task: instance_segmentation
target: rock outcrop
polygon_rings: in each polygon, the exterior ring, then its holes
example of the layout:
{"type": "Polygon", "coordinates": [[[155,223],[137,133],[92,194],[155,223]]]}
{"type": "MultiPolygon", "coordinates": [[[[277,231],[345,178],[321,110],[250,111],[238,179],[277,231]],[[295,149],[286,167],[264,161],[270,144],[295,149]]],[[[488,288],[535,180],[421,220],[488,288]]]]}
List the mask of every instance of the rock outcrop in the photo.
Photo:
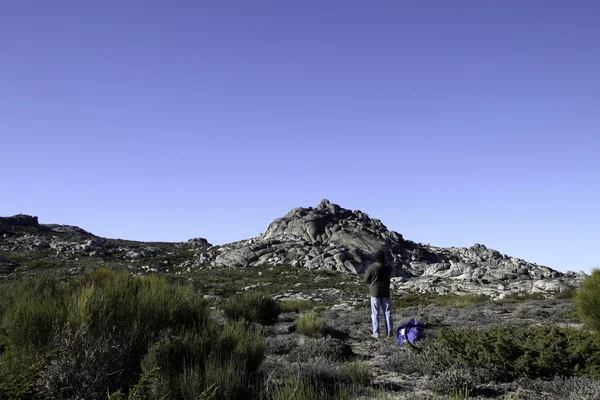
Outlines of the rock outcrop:
{"type": "Polygon", "coordinates": [[[379,250],[384,249],[394,253],[401,252],[405,243],[401,235],[388,230],[379,220],[370,218],[364,212],[346,210],[324,199],[316,208],[295,208],[286,215],[273,221],[262,235],[255,238],[223,246],[219,249],[220,255],[215,259],[216,266],[242,266],[266,264],[286,264],[305,267],[309,269],[326,269],[344,272],[359,273],[364,271],[372,257],[379,250]]]}
{"type": "Polygon", "coordinates": [[[469,248],[444,248],[421,244],[406,240],[399,233],[388,230],[380,220],[372,218],[360,211],[351,211],[324,200],[315,208],[295,208],[283,217],[273,221],[264,233],[254,238],[222,246],[218,249],[219,253],[214,262],[214,266],[241,267],[268,264],[285,264],[313,269],[324,269],[356,274],[364,272],[373,259],[376,251],[385,250],[394,266],[394,286],[398,290],[449,292],[471,292],[484,293],[500,297],[511,292],[561,292],[579,285],[586,275],[582,273],[561,273],[550,268],[499,253],[480,244],[476,244],[469,248]]]}
{"type": "Polygon", "coordinates": [[[55,224],[40,224],[37,217],[22,214],[11,217],[0,217],[0,282],[6,279],[37,273],[46,270],[51,270],[58,276],[70,276],[84,271],[101,267],[125,267],[136,273],[170,273],[179,274],[202,268],[215,257],[215,253],[206,251],[212,246],[205,238],[194,238],[185,243],[173,242],[140,242],[118,239],[109,239],[96,236],[76,226],[55,224]]]}
{"type": "Polygon", "coordinates": [[[207,268],[238,268],[263,265],[280,265],[305,268],[309,270],[326,270],[349,274],[362,274],[373,261],[374,255],[381,250],[385,251],[394,268],[393,288],[398,292],[410,291],[448,293],[482,293],[498,298],[515,293],[533,293],[554,294],[569,290],[580,285],[587,275],[573,272],[562,273],[547,267],[506,255],[478,243],[468,248],[444,248],[407,241],[400,233],[388,230],[382,222],[361,211],[351,211],[323,199],[317,207],[295,208],[284,216],[273,221],[264,232],[256,237],[220,246],[212,246],[205,238],[195,238],[183,243],[143,242],[101,238],[75,226],[38,223],[37,217],[22,215],[0,218],[0,251],[5,252],[4,259],[0,259],[0,278],[13,274],[16,269],[26,270],[32,265],[79,270],[81,257],[85,257],[89,265],[124,265],[137,271],[184,274],[207,268]],[[37,261],[20,262],[21,257],[9,258],[25,252],[37,261]]]}

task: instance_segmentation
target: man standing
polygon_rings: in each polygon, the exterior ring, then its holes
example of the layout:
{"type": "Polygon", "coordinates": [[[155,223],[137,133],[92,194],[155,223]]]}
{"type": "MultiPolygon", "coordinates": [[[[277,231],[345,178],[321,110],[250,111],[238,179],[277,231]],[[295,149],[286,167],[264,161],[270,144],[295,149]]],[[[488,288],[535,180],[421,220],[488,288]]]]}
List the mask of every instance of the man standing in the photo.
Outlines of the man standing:
{"type": "Polygon", "coordinates": [[[369,284],[369,290],[371,298],[371,313],[373,337],[377,338],[380,336],[379,317],[379,309],[383,307],[383,312],[385,316],[386,336],[393,336],[393,324],[390,297],[390,283],[392,272],[392,266],[386,262],[385,252],[381,249],[375,256],[376,262],[370,265],[367,270],[364,277],[364,282],[369,284]]]}

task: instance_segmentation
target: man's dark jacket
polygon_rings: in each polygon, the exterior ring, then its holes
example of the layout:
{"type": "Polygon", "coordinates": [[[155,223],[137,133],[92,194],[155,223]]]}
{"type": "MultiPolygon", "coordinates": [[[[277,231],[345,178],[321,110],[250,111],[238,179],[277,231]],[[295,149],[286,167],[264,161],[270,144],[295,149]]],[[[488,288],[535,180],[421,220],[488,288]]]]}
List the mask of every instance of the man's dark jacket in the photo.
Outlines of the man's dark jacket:
{"type": "Polygon", "coordinates": [[[369,266],[364,276],[364,282],[370,284],[369,291],[371,297],[390,297],[390,281],[392,273],[392,269],[391,265],[379,262],[375,262],[369,266]]]}

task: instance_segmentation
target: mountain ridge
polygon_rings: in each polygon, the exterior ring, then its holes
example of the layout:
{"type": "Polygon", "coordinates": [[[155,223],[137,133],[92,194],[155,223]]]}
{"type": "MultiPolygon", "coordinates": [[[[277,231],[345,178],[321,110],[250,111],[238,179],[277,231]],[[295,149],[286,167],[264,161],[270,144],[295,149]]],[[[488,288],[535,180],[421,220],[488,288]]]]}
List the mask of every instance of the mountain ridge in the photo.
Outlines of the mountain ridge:
{"type": "MultiPolygon", "coordinates": [[[[10,217],[0,217],[0,251],[38,252],[55,260],[79,261],[80,256],[99,258],[109,263],[113,260],[132,262],[148,261],[147,269],[188,271],[201,268],[240,268],[263,265],[286,265],[314,270],[324,270],[357,275],[364,272],[378,251],[384,251],[394,268],[394,285],[399,290],[446,293],[454,292],[483,293],[493,296],[516,292],[561,292],[579,285],[586,275],[570,271],[563,273],[548,267],[504,254],[477,243],[470,247],[439,247],[407,240],[400,233],[390,230],[380,221],[359,210],[348,210],[325,199],[315,207],[299,207],[291,209],[287,214],[272,221],[264,232],[255,237],[213,247],[205,238],[196,238],[183,242],[141,242],[102,238],[75,226],[55,224],[40,224],[37,217],[21,214],[10,217]],[[164,258],[163,265],[157,265],[156,260],[164,258]]],[[[7,254],[2,255],[14,266],[20,266],[7,254]]]]}

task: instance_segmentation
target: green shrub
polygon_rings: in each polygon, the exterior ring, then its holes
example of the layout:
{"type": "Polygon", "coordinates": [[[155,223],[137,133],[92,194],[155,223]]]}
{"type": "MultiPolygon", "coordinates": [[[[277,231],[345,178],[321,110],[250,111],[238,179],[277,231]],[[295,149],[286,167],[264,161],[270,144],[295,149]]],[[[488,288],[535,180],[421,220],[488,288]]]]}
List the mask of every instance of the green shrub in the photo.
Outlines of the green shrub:
{"type": "Polygon", "coordinates": [[[570,310],[572,311],[568,311],[560,315],[560,318],[567,319],[578,319],[579,317],[577,310],[570,310]]]}
{"type": "Polygon", "coordinates": [[[454,294],[420,293],[410,292],[392,300],[392,309],[432,305],[432,304],[436,305],[448,307],[452,306],[457,307],[466,307],[491,301],[488,296],[481,294],[464,294],[462,295],[454,294]]]}
{"type": "Polygon", "coordinates": [[[305,335],[311,337],[315,337],[322,336],[325,331],[326,326],[326,322],[325,318],[319,317],[317,313],[313,312],[308,312],[300,317],[297,322],[297,332],[305,335]]]}
{"type": "Polygon", "coordinates": [[[450,395],[452,400],[456,399],[457,400],[468,399],[468,392],[473,390],[477,382],[469,369],[457,367],[458,368],[452,368],[441,371],[430,379],[427,383],[427,386],[433,393],[450,395]],[[467,393],[467,397],[462,397],[461,395],[467,393]]]}
{"type": "Polygon", "coordinates": [[[41,370],[44,366],[44,361],[42,358],[40,361],[33,363],[27,368],[25,369],[23,374],[9,376],[5,375],[4,379],[0,383],[0,399],[31,399],[44,398],[36,388],[36,380],[41,370]]]}
{"type": "Polygon", "coordinates": [[[469,385],[464,385],[464,386],[454,389],[451,395],[451,400],[468,400],[469,396],[469,394],[471,391],[468,386],[469,385]]]}
{"type": "Polygon", "coordinates": [[[281,311],[284,312],[294,312],[298,313],[306,311],[315,309],[316,306],[322,306],[322,303],[317,303],[312,300],[287,300],[285,301],[280,301],[281,311]]]}
{"type": "Polygon", "coordinates": [[[576,293],[574,299],[577,309],[577,311],[581,319],[585,324],[596,332],[600,333],[600,269],[595,269],[589,277],[585,279],[580,289],[576,293]]]}
{"type": "Polygon", "coordinates": [[[319,305],[314,308],[314,312],[318,314],[320,314],[327,309],[327,306],[320,304],[322,305],[319,305]]]}
{"type": "MultiPolygon", "coordinates": [[[[210,318],[207,303],[187,288],[167,283],[166,279],[155,277],[136,277],[126,272],[100,270],[79,276],[66,283],[44,278],[5,283],[0,292],[0,344],[3,349],[0,353],[0,393],[11,393],[26,389],[29,397],[40,395],[50,398],[77,398],[96,399],[105,398],[107,393],[125,393],[138,382],[142,371],[140,363],[150,345],[163,338],[192,330],[200,332],[220,330],[210,318]],[[25,379],[35,365],[41,365],[30,378],[25,379]]],[[[229,336],[230,348],[238,345],[237,338],[229,336]]],[[[209,344],[213,339],[205,339],[209,344]]],[[[253,359],[253,369],[257,361],[253,359]]]]}
{"type": "Polygon", "coordinates": [[[145,400],[144,390],[147,386],[149,381],[155,375],[156,369],[149,372],[141,376],[141,377],[137,384],[132,387],[126,397],[120,388],[109,396],[108,400],[145,400]]]}
{"type": "Polygon", "coordinates": [[[342,371],[347,381],[353,384],[357,385],[366,386],[370,385],[372,380],[372,376],[370,368],[365,362],[359,360],[347,363],[342,366],[342,371]]]}
{"type": "Polygon", "coordinates": [[[507,295],[496,303],[500,304],[515,303],[520,303],[529,301],[534,300],[543,300],[547,297],[542,293],[538,292],[530,293],[531,292],[523,293],[518,293],[514,292],[507,295]]]}
{"type": "Polygon", "coordinates": [[[270,325],[275,323],[281,311],[281,304],[264,293],[258,292],[250,292],[248,293],[240,293],[232,296],[224,306],[223,310],[225,314],[229,319],[236,320],[242,319],[248,322],[253,322],[265,325],[270,325]]]}
{"type": "Polygon", "coordinates": [[[273,391],[272,400],[287,400],[291,399],[304,400],[321,400],[327,398],[327,394],[322,387],[316,387],[308,378],[295,376],[296,375],[290,375],[284,379],[282,383],[276,385],[273,391]]]}
{"type": "Polygon", "coordinates": [[[105,270],[100,270],[77,277],[66,284],[66,289],[70,295],[67,304],[69,324],[64,328],[59,337],[60,353],[42,374],[40,382],[55,397],[79,396],[93,399],[108,388],[111,392],[123,387],[129,387],[136,382],[141,370],[140,361],[146,353],[149,344],[159,339],[162,331],[168,329],[173,331],[201,327],[206,323],[209,313],[207,304],[201,298],[193,296],[188,288],[167,283],[164,278],[153,276],[143,277],[133,276],[125,271],[117,272],[105,270]],[[118,374],[110,374],[115,371],[124,371],[118,374]],[[75,392],[67,392],[67,387],[75,392]]]}
{"type": "MultiPolygon", "coordinates": [[[[340,400],[354,400],[360,398],[387,398],[387,396],[383,397],[366,397],[362,396],[357,388],[353,386],[344,385],[339,383],[332,387],[325,384],[317,380],[305,376],[291,375],[286,375],[282,381],[275,386],[272,392],[271,400],[323,400],[327,399],[340,400]]],[[[371,387],[364,393],[368,395],[373,395],[371,387]]]]}
{"type": "Polygon", "coordinates": [[[326,359],[330,361],[348,361],[354,354],[350,345],[339,339],[328,337],[323,338],[307,338],[300,343],[291,353],[291,359],[302,361],[307,361],[319,358],[326,359]]]}
{"type": "Polygon", "coordinates": [[[600,399],[600,380],[596,379],[573,377],[566,378],[558,376],[551,380],[537,380],[523,379],[519,381],[519,386],[524,389],[538,393],[544,392],[549,398],[575,400],[579,400],[600,399]]]}
{"type": "MultiPolygon", "coordinates": [[[[492,328],[480,331],[473,329],[440,329],[435,339],[429,339],[416,350],[410,349],[416,353],[412,369],[435,378],[433,384],[442,387],[445,393],[454,387],[494,381],[511,381],[518,378],[543,379],[550,379],[556,376],[600,376],[600,337],[575,329],[546,326],[536,326],[513,330],[506,328],[492,328]]],[[[398,362],[396,368],[403,367],[398,362]]]]}
{"type": "Polygon", "coordinates": [[[113,272],[106,270],[100,270],[92,273],[81,275],[68,283],[68,290],[73,293],[69,302],[69,318],[72,326],[79,327],[85,326],[94,336],[100,336],[109,332],[120,335],[123,341],[129,341],[136,349],[145,348],[156,336],[157,332],[165,328],[175,329],[196,327],[204,324],[209,316],[208,304],[201,298],[193,295],[189,288],[168,283],[165,278],[153,276],[143,277],[133,276],[126,272],[113,272]]]}
{"type": "Polygon", "coordinates": [[[2,285],[0,292],[0,385],[5,393],[18,391],[20,387],[29,387],[28,391],[34,394],[34,385],[30,384],[36,380],[45,363],[47,353],[52,352],[54,339],[65,323],[67,318],[65,309],[66,297],[63,286],[58,282],[47,277],[37,277],[25,281],[15,282],[9,282],[2,285]],[[35,364],[40,368],[32,368],[35,364]],[[32,376],[32,370],[37,372],[32,376]]]}
{"type": "Polygon", "coordinates": [[[396,309],[403,308],[421,306],[425,306],[433,303],[432,299],[435,295],[431,293],[418,293],[410,292],[398,297],[394,297],[392,300],[392,309],[396,309]]]}
{"type": "Polygon", "coordinates": [[[569,287],[569,288],[556,294],[555,297],[557,299],[573,299],[577,293],[577,289],[573,287],[569,287]]]}
{"type": "Polygon", "coordinates": [[[282,355],[290,353],[297,345],[298,340],[298,335],[275,335],[267,337],[267,344],[268,354],[282,355]]]}
{"type": "Polygon", "coordinates": [[[63,286],[55,280],[45,277],[37,277],[23,282],[12,282],[5,284],[0,292],[0,326],[2,341],[9,347],[14,347],[24,350],[35,352],[43,352],[49,345],[56,332],[61,329],[66,320],[66,296],[63,286]]]}
{"type": "Polygon", "coordinates": [[[467,307],[488,302],[491,300],[488,296],[481,294],[465,294],[461,295],[449,294],[447,295],[439,295],[434,298],[434,303],[441,306],[467,307]]]}
{"type": "Polygon", "coordinates": [[[222,327],[216,325],[193,331],[188,331],[176,336],[165,338],[151,347],[142,363],[144,371],[158,370],[152,386],[152,392],[157,397],[194,399],[211,388],[215,388],[215,397],[221,399],[247,399],[253,391],[251,378],[255,375],[264,357],[266,347],[264,339],[258,330],[250,329],[241,321],[229,322],[222,327]]]}

